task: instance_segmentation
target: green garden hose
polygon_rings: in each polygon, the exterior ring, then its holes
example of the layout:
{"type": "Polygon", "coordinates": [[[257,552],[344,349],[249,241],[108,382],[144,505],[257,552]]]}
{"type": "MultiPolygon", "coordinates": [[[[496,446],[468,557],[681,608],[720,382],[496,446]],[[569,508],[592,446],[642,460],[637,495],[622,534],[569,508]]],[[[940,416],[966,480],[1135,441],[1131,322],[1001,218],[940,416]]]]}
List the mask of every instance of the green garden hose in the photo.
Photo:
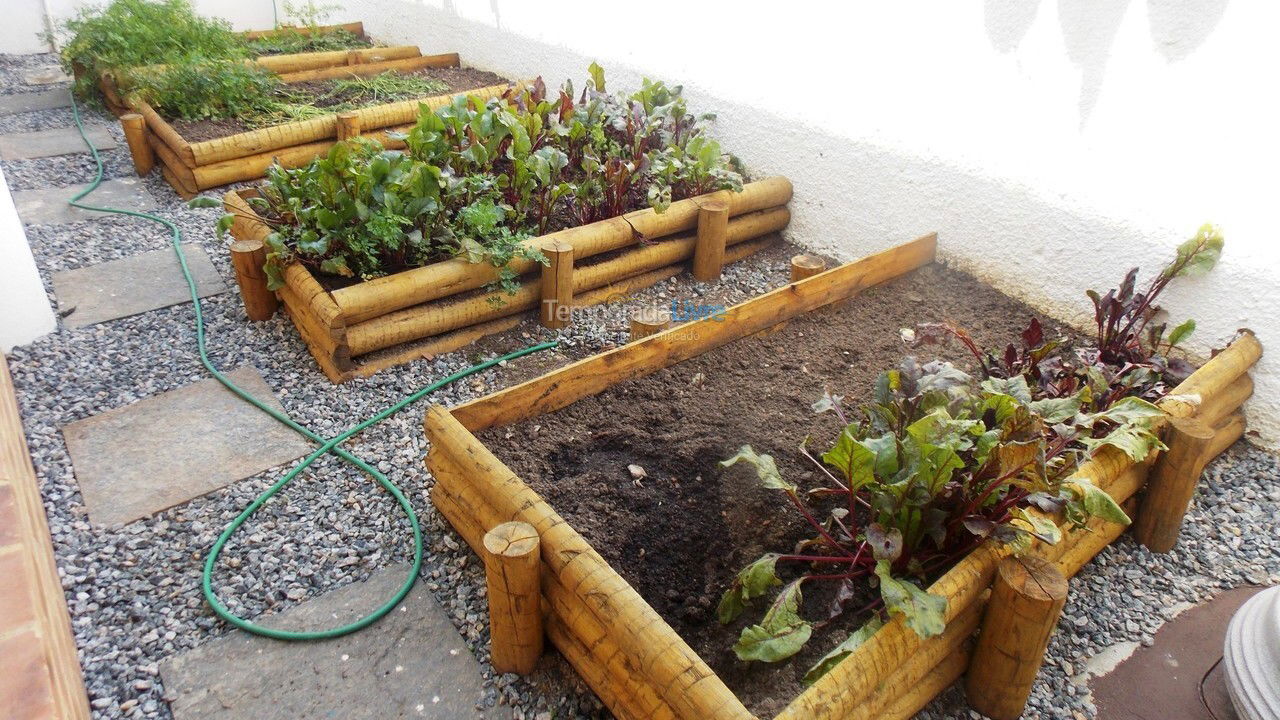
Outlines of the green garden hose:
{"type": "Polygon", "coordinates": [[[201,362],[211,375],[231,392],[320,446],[253,501],[231,522],[214,543],[204,563],[202,578],[202,592],[215,614],[233,625],[251,633],[282,640],[314,640],[338,637],[364,628],[386,615],[409,593],[420,571],[423,555],[423,539],[419,520],[409,501],[397,486],[375,468],[337,445],[443,386],[506,361],[557,346],[555,341],[534,345],[470,367],[430,384],[333,438],[326,440],[237,386],[214,366],[207,353],[205,328],[201,305],[196,286],[181,247],[181,230],[172,221],[148,213],[116,208],[92,206],[78,202],[99,187],[103,178],[103,165],[97,149],[87,136],[76,103],[72,97],[72,112],[79,133],[90,150],[97,167],[94,180],[70,200],[68,204],[81,209],[141,218],[163,224],[171,232],[171,242],[190,292],[193,305],[198,352],[201,362]],[[412,525],[414,546],[412,567],[405,581],[388,601],[368,615],[352,623],[321,631],[301,632],[273,629],[255,624],[236,615],[217,598],[212,585],[212,575],[217,558],[228,540],[250,516],[325,453],[333,453],[371,476],[396,499],[412,525]]]}

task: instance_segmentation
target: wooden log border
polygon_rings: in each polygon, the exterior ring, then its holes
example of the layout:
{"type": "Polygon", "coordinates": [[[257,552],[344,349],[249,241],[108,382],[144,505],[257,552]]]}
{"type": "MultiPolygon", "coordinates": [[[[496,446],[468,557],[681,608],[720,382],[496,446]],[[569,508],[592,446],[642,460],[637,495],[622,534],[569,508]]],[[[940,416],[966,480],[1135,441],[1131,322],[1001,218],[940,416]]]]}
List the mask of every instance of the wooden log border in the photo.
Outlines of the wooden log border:
{"type": "MultiPolygon", "coordinates": [[[[103,73],[98,81],[107,107],[118,116],[136,112],[145,119],[141,134],[152,149],[163,176],[181,197],[189,199],[203,190],[262,177],[274,162],[289,168],[301,167],[336,144],[343,129],[335,113],[198,142],[188,141],[147,102],[120,92],[117,73],[103,73]]],[[[346,76],[364,76],[390,71],[410,71],[430,67],[460,67],[461,61],[457,52],[424,56],[416,46],[387,47],[274,56],[247,61],[278,73],[283,82],[294,83],[346,76]]],[[[390,147],[404,147],[389,134],[410,130],[423,104],[435,110],[461,94],[486,100],[499,96],[510,87],[508,83],[357,109],[354,124],[364,136],[390,147]]],[[[135,162],[139,175],[145,175],[151,169],[135,162]]],[[[132,73],[146,72],[159,66],[130,69],[132,73]]]]}
{"type": "Polygon", "coordinates": [[[4,567],[5,605],[0,606],[0,671],[5,673],[9,682],[0,683],[0,706],[16,717],[54,717],[66,720],[88,720],[91,713],[66,601],[58,570],[44,506],[22,426],[13,381],[6,359],[0,354],[0,566],[4,567]]]}
{"type": "MultiPolygon", "coordinates": [[[[483,291],[483,286],[497,278],[495,267],[453,259],[332,291],[325,291],[311,272],[300,264],[291,265],[284,274],[286,286],[276,293],[326,377],[337,383],[426,356],[455,350],[488,334],[511,328],[525,314],[539,312],[542,296],[541,266],[531,261],[513,261],[512,267],[523,278],[515,294],[483,291]]],[[[730,217],[725,224],[723,262],[735,262],[767,247],[790,220],[791,182],[776,176],[747,184],[741,193],[716,192],[676,202],[660,214],[651,208],[527,240],[529,247],[569,246],[574,260],[568,268],[568,284],[574,307],[599,304],[681,273],[696,254],[698,221],[703,201],[725,202],[730,217]]],[[[257,192],[251,189],[226,192],[223,205],[235,218],[231,231],[236,240],[257,245],[270,233],[269,224],[255,213],[247,200],[257,192]]],[[[164,159],[163,143],[156,142],[157,159],[164,159]]],[[[262,304],[249,297],[251,309],[262,304]]]]}
{"type": "MultiPolygon", "coordinates": [[[[541,536],[543,598],[548,637],[619,718],[751,718],[750,713],[692,650],[568,523],[485,447],[472,433],[549,413],[629,379],[640,377],[761,331],[797,315],[843,299],[935,260],[936,236],[932,235],[818,274],[729,309],[725,322],[703,321],[673,328],[449,410],[435,405],[423,422],[431,446],[426,461],[436,482],[430,491],[434,505],[477,553],[485,531],[504,521],[523,521],[535,527],[541,536]]],[[[984,611],[997,566],[1008,552],[990,543],[976,549],[931,586],[929,591],[947,598],[947,630],[923,641],[897,617],[777,715],[778,719],[908,718],[963,675],[973,651],[973,637],[984,611]]],[[[1171,419],[1194,417],[1202,408],[1215,414],[1218,442],[1208,451],[1216,456],[1241,435],[1243,424],[1239,406],[1253,389],[1247,373],[1263,351],[1253,334],[1245,332],[1174,390],[1161,405],[1171,419]]],[[[1037,542],[1030,552],[1070,578],[1127,528],[1095,519],[1082,529],[1073,529],[1061,518],[1049,517],[1064,528],[1063,540],[1052,546],[1037,542]]],[[[1080,468],[1079,474],[1111,494],[1132,515],[1157,453],[1138,464],[1108,447],[1080,468]]]]}

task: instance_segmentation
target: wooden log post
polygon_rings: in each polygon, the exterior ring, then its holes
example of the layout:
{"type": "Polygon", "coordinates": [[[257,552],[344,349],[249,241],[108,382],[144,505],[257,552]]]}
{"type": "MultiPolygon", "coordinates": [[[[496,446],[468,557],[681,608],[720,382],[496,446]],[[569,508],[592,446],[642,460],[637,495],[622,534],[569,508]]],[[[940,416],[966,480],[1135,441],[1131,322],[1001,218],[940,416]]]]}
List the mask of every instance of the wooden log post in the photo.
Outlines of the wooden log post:
{"type": "Polygon", "coordinates": [[[1243,403],[1251,397],[1254,391],[1254,384],[1249,374],[1245,372],[1237,379],[1224,387],[1219,391],[1204,397],[1194,415],[1198,419],[1211,426],[1217,426],[1226,418],[1240,409],[1243,403]]]}
{"type": "Polygon", "coordinates": [[[1052,564],[1040,558],[1028,556],[1019,558],[1006,557],[999,563],[976,647],[966,678],[966,691],[970,707],[995,720],[1015,720],[1021,716],[1042,662],[1045,649],[1065,602],[1068,584],[1061,572],[1052,564]]]}
{"type": "Polygon", "coordinates": [[[145,118],[139,113],[127,113],[120,118],[125,137],[138,175],[145,176],[151,172],[155,163],[155,154],[146,138],[146,127],[145,118]]]}
{"type": "Polygon", "coordinates": [[[540,570],[540,538],[534,527],[524,522],[506,522],[495,527],[484,535],[484,558],[490,613],[491,661],[496,671],[529,674],[534,670],[543,649],[544,638],[541,607],[540,570]]]}
{"type": "Polygon", "coordinates": [[[278,306],[278,300],[274,292],[268,289],[268,282],[264,267],[266,260],[265,244],[259,239],[244,238],[235,240],[231,246],[231,258],[247,315],[251,321],[263,321],[272,317],[278,306]]]}
{"type": "Polygon", "coordinates": [[[542,267],[540,288],[541,294],[540,321],[543,326],[552,329],[567,327],[571,322],[574,289],[573,268],[574,257],[573,246],[564,240],[553,239],[542,245],[541,252],[549,259],[549,264],[542,267]]]}
{"type": "Polygon", "coordinates": [[[362,64],[363,60],[363,55],[358,49],[353,49],[348,51],[346,60],[346,64],[350,66],[362,64]]]}
{"type": "Polygon", "coordinates": [[[692,275],[701,282],[712,282],[718,280],[722,271],[727,237],[730,206],[727,200],[716,198],[704,202],[699,206],[695,247],[693,257],[692,275]]]}
{"type": "Polygon", "coordinates": [[[1215,430],[1198,419],[1171,418],[1165,436],[1165,443],[1170,449],[1161,455],[1152,471],[1133,529],[1134,537],[1153,552],[1168,552],[1176,545],[1183,520],[1203,469],[1210,458],[1209,449],[1213,444],[1215,430]]]}
{"type": "Polygon", "coordinates": [[[339,141],[347,140],[352,138],[357,137],[361,134],[361,118],[359,113],[355,111],[345,111],[337,114],[337,119],[336,134],[339,141]]]}
{"type": "Polygon", "coordinates": [[[630,317],[629,325],[630,341],[635,341],[660,332],[671,326],[671,316],[668,309],[657,306],[649,306],[636,310],[630,317]]]}
{"type": "Polygon", "coordinates": [[[1218,424],[1214,426],[1214,438],[1207,449],[1207,456],[1209,460],[1216,458],[1243,436],[1247,426],[1245,416],[1241,411],[1228,416],[1218,424]]]}
{"type": "Polygon", "coordinates": [[[826,264],[824,259],[815,255],[805,254],[792,256],[791,263],[791,269],[790,282],[796,282],[820,273],[826,270],[826,264]]]}

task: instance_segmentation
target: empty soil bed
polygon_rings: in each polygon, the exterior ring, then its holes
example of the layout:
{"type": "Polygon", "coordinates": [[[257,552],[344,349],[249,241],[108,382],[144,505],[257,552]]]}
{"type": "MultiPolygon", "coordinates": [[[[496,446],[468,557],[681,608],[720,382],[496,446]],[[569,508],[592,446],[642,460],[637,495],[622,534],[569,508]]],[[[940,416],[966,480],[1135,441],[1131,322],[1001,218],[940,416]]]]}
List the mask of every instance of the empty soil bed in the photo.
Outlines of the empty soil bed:
{"type": "MultiPolygon", "coordinates": [[[[343,78],[284,85],[279,99],[289,102],[308,104],[319,109],[333,109],[334,112],[394,102],[404,98],[369,98],[351,90],[344,92],[337,87],[343,78]]],[[[472,68],[426,68],[411,72],[396,74],[440,81],[445,87],[432,95],[441,95],[501,84],[509,81],[497,74],[472,68]]],[[[219,138],[264,127],[248,123],[239,118],[227,118],[196,120],[184,120],[165,117],[186,141],[197,142],[219,138]]],[[[282,119],[281,123],[293,121],[291,119],[282,119]]]]}
{"type": "MultiPolygon", "coordinates": [[[[770,718],[802,691],[806,670],[864,620],[850,612],[815,632],[806,649],[779,665],[740,662],[730,650],[744,624],[758,622],[764,605],[754,606],[727,628],[716,621],[715,606],[736,571],[765,552],[789,552],[796,542],[814,534],[779,493],[760,488],[753,469],[746,462],[725,470],[717,464],[745,444],[773,455],[784,477],[807,489],[821,485],[818,471],[796,448],[807,435],[815,455],[828,449],[841,428],[834,414],[815,415],[810,406],[828,388],[852,407],[868,402],[878,372],[896,366],[906,351],[899,330],[923,321],[948,321],[967,328],[982,346],[1004,347],[1036,315],[1051,335],[1065,328],[967,275],[935,264],[835,305],[798,317],[774,334],[747,338],[521,424],[487,430],[479,436],[515,473],[542,495],[650,604],[702,656],[755,715],[770,718]],[[636,481],[627,466],[635,464],[648,475],[636,481]]],[[[834,583],[806,583],[804,617],[817,621],[834,600],[834,583]]],[[[940,357],[972,372],[971,358],[958,347],[919,349],[920,362],[940,357]]],[[[863,584],[844,607],[855,611],[876,596],[863,584]]]]}

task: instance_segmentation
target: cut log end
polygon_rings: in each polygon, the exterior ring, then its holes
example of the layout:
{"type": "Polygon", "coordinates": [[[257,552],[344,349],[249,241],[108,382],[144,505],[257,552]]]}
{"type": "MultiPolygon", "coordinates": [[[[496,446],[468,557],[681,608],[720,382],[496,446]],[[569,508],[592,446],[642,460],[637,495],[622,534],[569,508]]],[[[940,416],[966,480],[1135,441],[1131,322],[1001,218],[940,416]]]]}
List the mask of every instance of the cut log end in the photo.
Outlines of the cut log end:
{"type": "Polygon", "coordinates": [[[727,241],[730,206],[729,200],[714,196],[700,203],[698,213],[697,230],[692,267],[693,277],[702,282],[713,282],[719,279],[722,272],[727,241]]]}
{"type": "Polygon", "coordinates": [[[1067,580],[1054,564],[1034,556],[1010,558],[998,566],[999,579],[1020,595],[1039,601],[1050,602],[1066,599],[1068,587],[1067,580]]]}
{"type": "Polygon", "coordinates": [[[336,134],[338,140],[347,140],[351,138],[358,137],[361,133],[361,114],[355,111],[347,111],[336,114],[336,134]]]}
{"type": "Polygon", "coordinates": [[[1053,563],[1038,557],[1005,557],[999,564],[975,652],[966,677],[966,691],[971,708],[995,720],[1015,720],[1021,716],[1043,660],[1044,652],[1065,602],[1067,591],[1067,580],[1053,563]]]}
{"type": "Polygon", "coordinates": [[[268,280],[264,268],[266,260],[266,250],[262,239],[248,237],[235,239],[230,248],[230,255],[246,312],[250,320],[257,322],[271,318],[277,310],[279,302],[275,293],[268,288],[268,280]]]}
{"type": "Polygon", "coordinates": [[[552,329],[560,329],[571,324],[574,299],[574,247],[564,240],[551,239],[541,245],[541,250],[549,262],[541,270],[540,300],[541,298],[540,321],[543,326],[552,329]]]}
{"type": "Polygon", "coordinates": [[[508,558],[521,558],[537,552],[539,544],[539,537],[535,528],[529,523],[514,521],[501,524],[486,533],[483,540],[486,551],[492,555],[508,558]]]}
{"type": "Polygon", "coordinates": [[[671,326],[671,315],[668,309],[660,306],[647,306],[635,311],[630,318],[630,339],[634,341],[658,333],[671,326]]]}
{"type": "Polygon", "coordinates": [[[541,567],[539,535],[533,526],[525,522],[515,521],[500,524],[485,534],[483,540],[486,581],[490,608],[491,662],[498,672],[530,673],[535,669],[544,644],[540,575],[541,567]]]}
{"type": "Polygon", "coordinates": [[[826,263],[824,259],[815,255],[803,254],[794,256],[791,258],[791,282],[796,282],[820,273],[826,270],[826,263]]]}

